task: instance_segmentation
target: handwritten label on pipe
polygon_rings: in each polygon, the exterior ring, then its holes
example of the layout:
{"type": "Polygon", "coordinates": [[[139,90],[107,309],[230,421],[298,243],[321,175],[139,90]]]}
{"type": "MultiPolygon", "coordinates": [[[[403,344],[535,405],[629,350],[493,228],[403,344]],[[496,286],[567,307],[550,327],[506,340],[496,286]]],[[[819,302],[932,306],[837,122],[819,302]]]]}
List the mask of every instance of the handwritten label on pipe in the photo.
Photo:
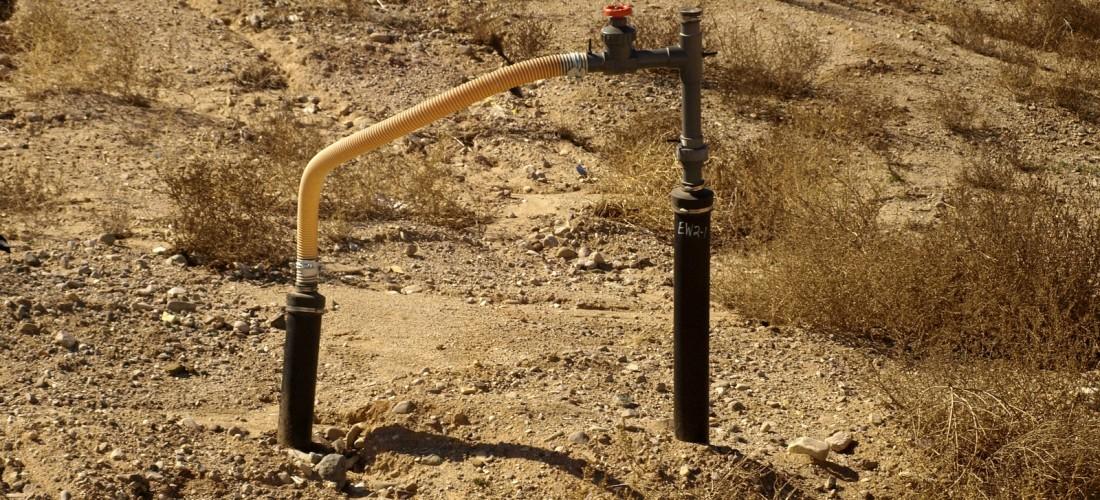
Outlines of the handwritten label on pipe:
{"type": "Polygon", "coordinates": [[[682,221],[677,224],[677,235],[682,235],[691,238],[707,238],[709,227],[701,224],[692,224],[682,221]]]}

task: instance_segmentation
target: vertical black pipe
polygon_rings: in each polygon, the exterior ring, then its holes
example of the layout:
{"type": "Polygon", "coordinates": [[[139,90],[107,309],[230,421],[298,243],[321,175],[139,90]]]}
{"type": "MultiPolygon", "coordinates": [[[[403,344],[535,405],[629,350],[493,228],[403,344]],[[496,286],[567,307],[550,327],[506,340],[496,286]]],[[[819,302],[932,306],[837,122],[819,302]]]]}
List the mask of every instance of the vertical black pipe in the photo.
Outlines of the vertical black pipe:
{"type": "Polygon", "coordinates": [[[672,194],[675,209],[674,274],[674,422],[676,438],[684,441],[705,444],[709,442],[709,310],[710,264],[709,254],[710,238],[710,208],[713,202],[713,192],[707,189],[691,191],[679,187],[672,194]]]}
{"type": "Polygon", "coordinates": [[[318,293],[299,290],[287,295],[286,322],[286,335],[278,431],[278,441],[282,445],[305,451],[312,449],[312,429],[322,314],[325,306],[325,298],[318,293]]]}
{"type": "Polygon", "coordinates": [[[682,186],[675,189],[671,194],[675,218],[674,261],[674,423],[676,438],[684,441],[705,444],[709,443],[709,362],[710,214],[713,204],[714,193],[705,187],[702,171],[709,154],[702,133],[701,100],[703,65],[703,50],[700,8],[681,9],[680,46],[686,58],[680,72],[682,84],[682,122],[681,143],[676,155],[683,168],[682,186]]]}

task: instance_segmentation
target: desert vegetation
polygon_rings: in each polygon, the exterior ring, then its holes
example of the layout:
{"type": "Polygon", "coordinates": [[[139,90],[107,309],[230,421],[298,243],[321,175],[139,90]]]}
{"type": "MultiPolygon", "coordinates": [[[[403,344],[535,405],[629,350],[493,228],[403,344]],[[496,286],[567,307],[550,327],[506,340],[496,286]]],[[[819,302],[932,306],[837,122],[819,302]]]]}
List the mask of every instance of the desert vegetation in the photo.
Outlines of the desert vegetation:
{"type": "Polygon", "coordinates": [[[20,69],[15,80],[20,87],[32,94],[56,92],[65,93],[102,93],[118,97],[133,104],[146,104],[156,91],[155,81],[143,66],[140,38],[137,33],[124,25],[89,22],[79,18],[69,5],[55,0],[43,0],[20,4],[11,21],[14,35],[19,52],[17,58],[20,69]]]}

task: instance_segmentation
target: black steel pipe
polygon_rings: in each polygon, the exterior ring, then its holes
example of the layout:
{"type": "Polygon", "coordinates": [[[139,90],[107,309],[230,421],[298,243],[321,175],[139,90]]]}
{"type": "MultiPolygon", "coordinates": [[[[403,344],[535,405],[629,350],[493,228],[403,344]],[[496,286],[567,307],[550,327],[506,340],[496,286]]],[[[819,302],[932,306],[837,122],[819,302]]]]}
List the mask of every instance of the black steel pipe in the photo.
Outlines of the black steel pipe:
{"type": "Polygon", "coordinates": [[[674,262],[674,425],[676,438],[688,442],[709,444],[709,304],[710,266],[709,257],[710,235],[710,213],[713,202],[713,192],[706,188],[690,191],[682,186],[671,193],[675,215],[674,262]]]}
{"type": "Polygon", "coordinates": [[[285,446],[305,451],[314,448],[312,440],[312,430],[322,316],[326,299],[315,291],[298,290],[287,295],[286,322],[286,333],[278,431],[278,442],[285,446]]]}

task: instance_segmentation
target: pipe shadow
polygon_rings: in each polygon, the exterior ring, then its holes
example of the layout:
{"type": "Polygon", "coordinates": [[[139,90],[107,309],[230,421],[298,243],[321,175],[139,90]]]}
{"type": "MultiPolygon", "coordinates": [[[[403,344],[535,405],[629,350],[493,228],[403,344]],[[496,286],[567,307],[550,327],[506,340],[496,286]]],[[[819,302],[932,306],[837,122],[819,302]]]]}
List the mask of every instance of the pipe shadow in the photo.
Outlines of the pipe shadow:
{"type": "Polygon", "coordinates": [[[605,490],[619,498],[634,499],[644,499],[644,495],[629,485],[622,482],[607,471],[595,468],[585,460],[574,458],[564,453],[527,445],[512,443],[472,443],[448,436],[411,430],[399,425],[387,425],[373,429],[367,440],[368,445],[360,456],[360,464],[368,468],[380,452],[387,451],[418,456],[438,455],[447,461],[462,462],[475,455],[493,457],[499,459],[522,459],[544,463],[605,490]]]}

